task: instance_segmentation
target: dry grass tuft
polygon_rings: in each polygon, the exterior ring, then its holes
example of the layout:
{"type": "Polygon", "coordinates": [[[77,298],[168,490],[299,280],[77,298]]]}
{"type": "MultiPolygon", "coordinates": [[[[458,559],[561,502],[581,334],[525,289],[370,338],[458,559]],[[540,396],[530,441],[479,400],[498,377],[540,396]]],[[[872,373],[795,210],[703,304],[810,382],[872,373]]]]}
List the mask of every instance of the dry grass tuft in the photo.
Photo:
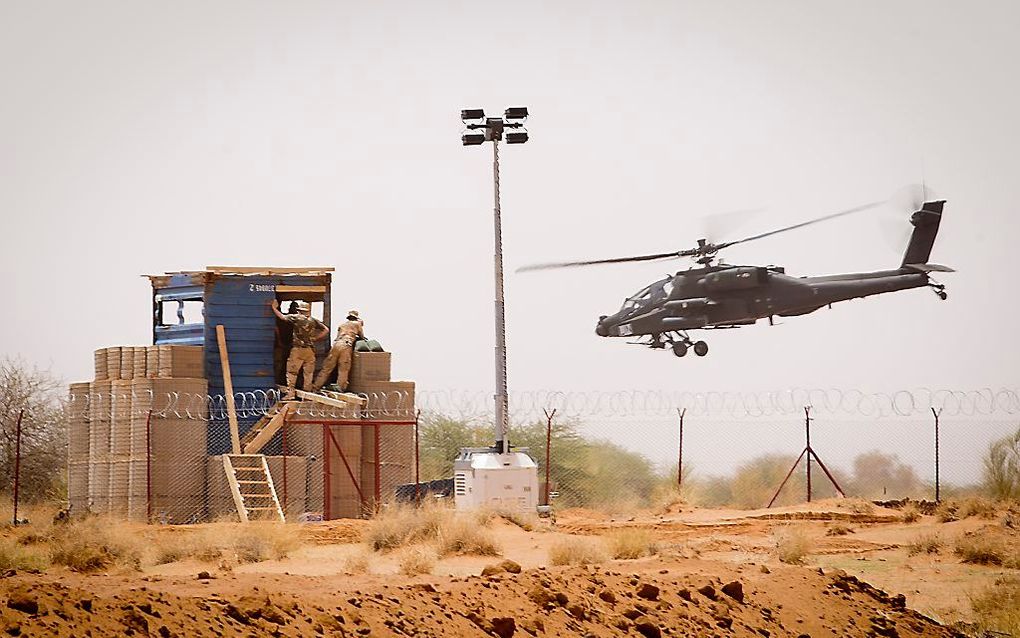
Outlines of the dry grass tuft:
{"type": "Polygon", "coordinates": [[[935,511],[935,515],[938,521],[943,523],[952,522],[959,520],[959,505],[954,501],[947,500],[940,502],[935,511]]]}
{"type": "Polygon", "coordinates": [[[252,563],[285,558],[302,544],[298,528],[279,522],[251,522],[246,524],[234,523],[215,523],[193,530],[182,531],[175,537],[161,540],[154,556],[154,564],[163,564],[192,559],[208,563],[216,563],[225,559],[229,562],[252,563]]]}
{"type": "Polygon", "coordinates": [[[501,556],[502,549],[499,545],[487,532],[485,528],[472,524],[469,520],[455,519],[449,521],[439,529],[435,537],[441,555],[462,554],[488,556],[501,556]]]}
{"type": "Polygon", "coordinates": [[[246,563],[254,563],[269,560],[279,560],[285,558],[301,545],[298,530],[284,523],[270,522],[250,522],[239,527],[233,539],[232,547],[239,562],[246,563]]]}
{"type": "Polygon", "coordinates": [[[436,550],[427,545],[420,544],[406,547],[400,552],[398,561],[401,573],[408,576],[412,576],[431,573],[435,566],[437,558],[436,550]]]}
{"type": "Polygon", "coordinates": [[[842,536],[854,533],[854,531],[851,527],[839,523],[835,523],[826,529],[826,536],[842,536]]]}
{"type": "Polygon", "coordinates": [[[984,565],[1002,565],[1007,562],[1008,550],[1002,541],[994,537],[979,533],[977,534],[970,534],[960,537],[955,544],[954,553],[965,563],[984,565]]]}
{"type": "Polygon", "coordinates": [[[598,564],[606,561],[609,555],[604,543],[600,540],[577,537],[558,541],[552,545],[549,551],[549,560],[554,565],[581,565],[598,564]]]}
{"type": "Polygon", "coordinates": [[[1003,635],[1020,636],[1020,578],[1008,576],[997,579],[993,585],[971,599],[971,606],[979,629],[988,632],[998,632],[1003,635]]]}
{"type": "Polygon", "coordinates": [[[387,551],[422,543],[434,543],[441,555],[466,554],[497,556],[501,554],[501,548],[491,537],[486,528],[496,515],[485,511],[468,516],[459,516],[450,508],[438,505],[429,505],[420,508],[395,507],[379,514],[371,520],[364,534],[364,540],[374,551],[387,551]]]}
{"type": "Polygon", "coordinates": [[[625,528],[613,532],[606,537],[610,555],[615,559],[636,559],[657,554],[660,548],[657,542],[649,530],[637,528],[625,528]]]}
{"type": "Polygon", "coordinates": [[[799,565],[804,563],[805,558],[811,551],[813,546],[809,538],[801,531],[790,526],[777,532],[773,536],[773,554],[783,563],[799,565]]]}
{"type": "Polygon", "coordinates": [[[921,534],[907,545],[908,555],[912,556],[920,554],[938,554],[944,544],[941,536],[937,533],[921,534]]]}
{"type": "Polygon", "coordinates": [[[902,510],[902,521],[905,523],[912,523],[920,520],[921,512],[917,505],[913,503],[908,503],[902,510]]]}
{"type": "Polygon", "coordinates": [[[978,497],[969,497],[960,504],[959,511],[960,518],[977,517],[989,520],[996,518],[998,514],[998,508],[994,502],[984,498],[978,497]]]}
{"type": "Polygon", "coordinates": [[[370,571],[371,558],[371,554],[369,550],[360,547],[357,551],[345,557],[342,562],[343,572],[355,575],[365,574],[370,571]]]}
{"type": "Polygon", "coordinates": [[[52,562],[80,572],[93,572],[103,570],[115,565],[136,569],[140,567],[142,554],[144,545],[140,539],[127,531],[123,525],[113,521],[88,518],[80,521],[54,527],[50,544],[50,558],[52,562]]]}
{"type": "Polygon", "coordinates": [[[0,571],[16,570],[37,573],[44,572],[49,565],[49,561],[45,553],[34,548],[10,539],[0,539],[0,571]]]}
{"type": "Polygon", "coordinates": [[[858,498],[847,498],[845,499],[841,499],[837,505],[839,508],[848,510],[852,513],[862,515],[870,515],[875,513],[875,505],[868,501],[858,498]]]}

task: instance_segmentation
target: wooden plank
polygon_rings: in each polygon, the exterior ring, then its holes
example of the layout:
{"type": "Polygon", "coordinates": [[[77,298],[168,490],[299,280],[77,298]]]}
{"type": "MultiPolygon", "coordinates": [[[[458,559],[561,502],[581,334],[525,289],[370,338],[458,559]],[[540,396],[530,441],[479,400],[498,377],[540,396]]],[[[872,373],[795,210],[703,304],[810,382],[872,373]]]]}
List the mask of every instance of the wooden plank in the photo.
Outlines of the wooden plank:
{"type": "Polygon", "coordinates": [[[290,409],[290,405],[284,404],[282,408],[275,414],[269,422],[265,424],[252,440],[245,445],[242,453],[249,454],[253,454],[258,452],[268,443],[283,424],[290,409]]]}
{"type": "Polygon", "coordinates": [[[346,392],[342,392],[322,391],[326,396],[351,403],[361,406],[366,405],[369,400],[365,397],[357,394],[346,392]]]}
{"type": "Polygon", "coordinates": [[[232,449],[233,454],[240,454],[240,440],[232,386],[225,334],[225,330],[222,324],[217,324],[216,329],[224,386],[224,391],[227,399],[228,417],[231,437],[232,449]]]}
{"type": "Polygon", "coordinates": [[[308,274],[330,272],[334,271],[334,267],[311,267],[289,268],[263,267],[221,266],[207,266],[206,271],[222,274],[252,274],[256,273],[279,274],[308,274]]]}
{"type": "Polygon", "coordinates": [[[230,456],[225,454],[222,456],[224,469],[234,502],[241,522],[248,522],[248,515],[234,472],[230,456]]]}
{"type": "Polygon", "coordinates": [[[278,293],[324,293],[328,290],[325,286],[312,286],[290,285],[276,285],[275,291],[278,293]]]}

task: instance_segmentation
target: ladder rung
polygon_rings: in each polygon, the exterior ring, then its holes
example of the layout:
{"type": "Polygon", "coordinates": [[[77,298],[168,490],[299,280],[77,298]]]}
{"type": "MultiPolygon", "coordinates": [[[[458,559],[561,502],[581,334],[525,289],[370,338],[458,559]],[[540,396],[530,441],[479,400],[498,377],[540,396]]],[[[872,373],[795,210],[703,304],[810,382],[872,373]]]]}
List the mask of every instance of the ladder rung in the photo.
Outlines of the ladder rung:
{"type": "Polygon", "coordinates": [[[278,509],[275,507],[247,507],[245,508],[249,511],[275,511],[278,509]]]}
{"type": "Polygon", "coordinates": [[[268,481],[243,480],[237,480],[238,485],[239,484],[251,484],[268,485],[268,481]]]}

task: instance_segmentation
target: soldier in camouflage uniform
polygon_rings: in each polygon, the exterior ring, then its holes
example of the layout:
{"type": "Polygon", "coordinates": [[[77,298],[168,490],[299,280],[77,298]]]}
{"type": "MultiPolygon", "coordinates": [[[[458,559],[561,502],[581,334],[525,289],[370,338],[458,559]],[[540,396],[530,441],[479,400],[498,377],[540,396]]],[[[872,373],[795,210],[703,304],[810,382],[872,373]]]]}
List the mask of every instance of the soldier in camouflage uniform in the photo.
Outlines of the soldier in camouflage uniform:
{"type": "Polygon", "coordinates": [[[323,366],[315,380],[314,386],[317,391],[323,386],[335,367],[337,368],[337,385],[341,391],[346,391],[353,357],[353,350],[355,342],[360,339],[364,339],[363,322],[360,318],[357,310],[350,310],[345,321],[338,328],[337,337],[331,349],[324,362],[323,366]]]}
{"type": "Polygon", "coordinates": [[[329,335],[328,328],[321,322],[311,317],[311,305],[305,302],[298,302],[298,313],[284,315],[279,310],[277,300],[271,300],[270,305],[277,318],[291,323],[293,328],[292,344],[286,364],[286,370],[287,392],[282,399],[289,400],[295,398],[295,389],[298,372],[301,371],[303,375],[303,389],[308,392],[312,391],[315,362],[314,342],[329,335]]]}

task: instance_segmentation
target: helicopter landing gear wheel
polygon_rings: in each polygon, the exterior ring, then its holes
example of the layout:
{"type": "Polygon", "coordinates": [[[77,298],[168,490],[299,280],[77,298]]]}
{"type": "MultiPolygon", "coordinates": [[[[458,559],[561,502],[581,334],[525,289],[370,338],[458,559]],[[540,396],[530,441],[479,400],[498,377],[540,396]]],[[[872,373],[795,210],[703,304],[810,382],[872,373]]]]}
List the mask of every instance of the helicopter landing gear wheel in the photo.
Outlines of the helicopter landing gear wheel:
{"type": "Polygon", "coordinates": [[[693,348],[696,355],[700,357],[704,357],[708,352],[708,344],[703,341],[699,341],[693,344],[693,348]]]}
{"type": "Polygon", "coordinates": [[[679,357],[683,357],[687,354],[688,348],[687,344],[680,342],[676,342],[672,344],[672,349],[675,356],[679,357]]]}
{"type": "Polygon", "coordinates": [[[940,299],[941,300],[945,301],[946,300],[948,296],[946,292],[943,290],[937,291],[937,295],[940,299]]]}

